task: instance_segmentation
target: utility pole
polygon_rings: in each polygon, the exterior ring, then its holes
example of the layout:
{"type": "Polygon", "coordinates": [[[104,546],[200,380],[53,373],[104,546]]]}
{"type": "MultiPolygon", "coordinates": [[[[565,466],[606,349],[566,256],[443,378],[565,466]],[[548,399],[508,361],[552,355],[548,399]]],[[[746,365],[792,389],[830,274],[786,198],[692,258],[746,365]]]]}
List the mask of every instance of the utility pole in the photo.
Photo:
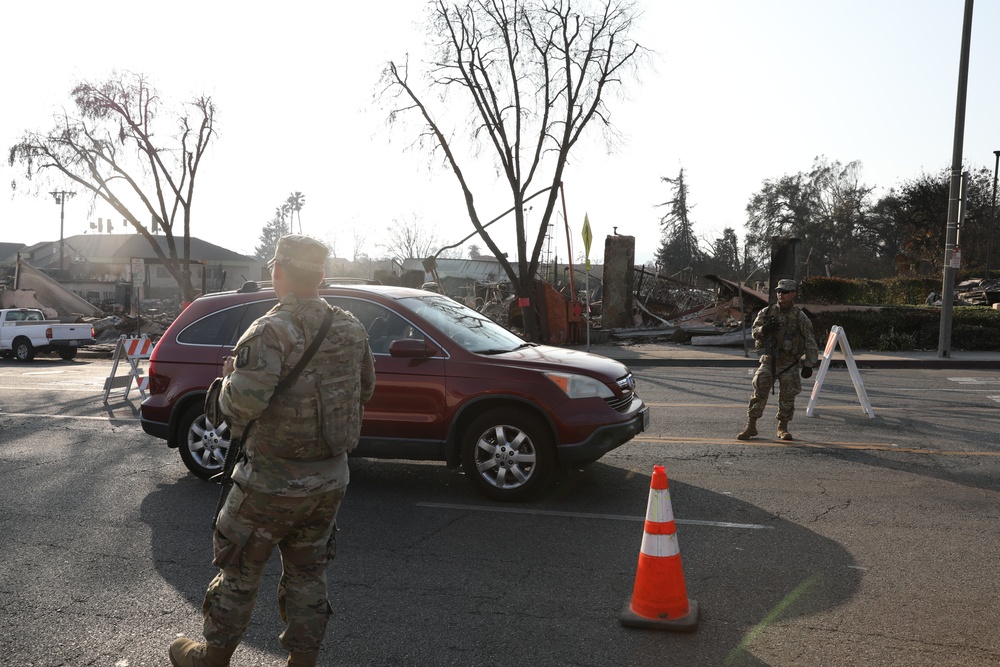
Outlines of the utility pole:
{"type": "Polygon", "coordinates": [[[65,268],[64,261],[64,218],[65,202],[66,198],[75,196],[76,192],[60,190],[62,191],[51,191],[50,194],[54,197],[56,204],[61,206],[60,221],[60,238],[59,269],[62,270],[65,268]]]}
{"type": "Polygon", "coordinates": [[[1000,168],[1000,150],[995,150],[994,154],[996,158],[994,171],[993,188],[991,208],[990,225],[988,235],[988,241],[985,280],[989,281],[991,278],[991,265],[992,251],[994,243],[993,239],[994,229],[996,222],[996,205],[997,193],[998,171],[1000,168]]]}
{"type": "Polygon", "coordinates": [[[954,142],[945,248],[942,293],[942,306],[940,323],[938,356],[942,358],[950,356],[955,277],[957,270],[955,252],[962,191],[962,168],[964,132],[972,20],[974,0],[966,0],[962,35],[959,76],[954,135],[954,142]]]}

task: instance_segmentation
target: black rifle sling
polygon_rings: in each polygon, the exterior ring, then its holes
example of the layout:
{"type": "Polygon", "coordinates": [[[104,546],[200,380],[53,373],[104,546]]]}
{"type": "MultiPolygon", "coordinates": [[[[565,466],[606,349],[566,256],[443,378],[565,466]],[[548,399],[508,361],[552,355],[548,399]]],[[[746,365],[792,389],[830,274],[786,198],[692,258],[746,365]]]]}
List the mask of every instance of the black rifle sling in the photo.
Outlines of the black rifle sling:
{"type": "Polygon", "coordinates": [[[310,345],[294,368],[290,371],[289,375],[281,380],[276,387],[272,395],[273,396],[285,390],[294,383],[298,377],[315,354],[325,338],[332,324],[333,316],[333,309],[328,306],[323,321],[316,335],[310,345]]]}

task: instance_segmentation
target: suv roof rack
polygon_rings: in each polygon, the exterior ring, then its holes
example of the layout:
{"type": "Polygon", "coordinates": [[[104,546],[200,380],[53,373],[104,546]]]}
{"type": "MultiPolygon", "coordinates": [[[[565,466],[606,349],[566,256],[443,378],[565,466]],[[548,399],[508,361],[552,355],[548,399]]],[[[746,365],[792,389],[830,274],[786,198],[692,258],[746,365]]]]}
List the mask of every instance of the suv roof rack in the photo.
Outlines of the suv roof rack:
{"type": "Polygon", "coordinates": [[[351,277],[333,277],[329,278],[324,278],[323,285],[353,284],[376,285],[382,285],[381,281],[374,279],[370,279],[351,277]]]}
{"type": "MultiPolygon", "coordinates": [[[[325,287],[335,285],[359,284],[368,285],[382,285],[380,280],[351,277],[330,277],[323,280],[321,287],[325,287]]],[[[235,292],[240,293],[250,293],[272,288],[274,284],[269,280],[264,280],[260,281],[247,281],[235,292]]]]}

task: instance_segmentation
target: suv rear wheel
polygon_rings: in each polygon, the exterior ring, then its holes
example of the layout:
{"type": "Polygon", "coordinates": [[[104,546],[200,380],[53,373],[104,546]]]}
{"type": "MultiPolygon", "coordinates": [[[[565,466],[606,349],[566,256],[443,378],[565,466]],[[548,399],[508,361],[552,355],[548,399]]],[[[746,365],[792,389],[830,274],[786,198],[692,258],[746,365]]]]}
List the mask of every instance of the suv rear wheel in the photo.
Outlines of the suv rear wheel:
{"type": "Polygon", "coordinates": [[[465,471],[479,491],[491,499],[503,501],[523,501],[531,499],[543,490],[554,468],[555,456],[551,435],[539,418],[524,410],[513,408],[498,408],[489,411],[475,419],[466,431],[462,445],[462,460],[465,471]]]}
{"type": "Polygon", "coordinates": [[[186,409],[178,425],[180,440],[179,449],[182,460],[187,468],[198,477],[206,480],[222,471],[226,455],[230,442],[230,429],[225,422],[216,426],[207,421],[202,404],[195,404],[186,409]]]}

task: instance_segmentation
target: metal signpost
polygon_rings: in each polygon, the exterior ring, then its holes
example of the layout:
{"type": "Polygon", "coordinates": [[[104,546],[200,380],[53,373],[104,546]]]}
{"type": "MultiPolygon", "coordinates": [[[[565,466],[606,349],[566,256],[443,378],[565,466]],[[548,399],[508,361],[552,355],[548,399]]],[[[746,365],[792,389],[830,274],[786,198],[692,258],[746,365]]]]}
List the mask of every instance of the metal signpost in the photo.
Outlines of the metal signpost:
{"type": "Polygon", "coordinates": [[[139,316],[140,312],[140,293],[145,273],[144,258],[131,257],[132,285],[133,298],[135,299],[135,305],[136,327],[137,325],[136,335],[139,336],[140,332],[139,316]],[[136,277],[139,276],[139,286],[136,285],[136,277]]]}
{"type": "Polygon", "coordinates": [[[590,352],[590,303],[589,278],[591,266],[589,255],[592,239],[592,233],[589,221],[589,217],[586,213],[582,233],[584,243],[585,251],[586,285],[586,306],[585,310],[586,328],[586,337],[587,351],[590,352]]]}

